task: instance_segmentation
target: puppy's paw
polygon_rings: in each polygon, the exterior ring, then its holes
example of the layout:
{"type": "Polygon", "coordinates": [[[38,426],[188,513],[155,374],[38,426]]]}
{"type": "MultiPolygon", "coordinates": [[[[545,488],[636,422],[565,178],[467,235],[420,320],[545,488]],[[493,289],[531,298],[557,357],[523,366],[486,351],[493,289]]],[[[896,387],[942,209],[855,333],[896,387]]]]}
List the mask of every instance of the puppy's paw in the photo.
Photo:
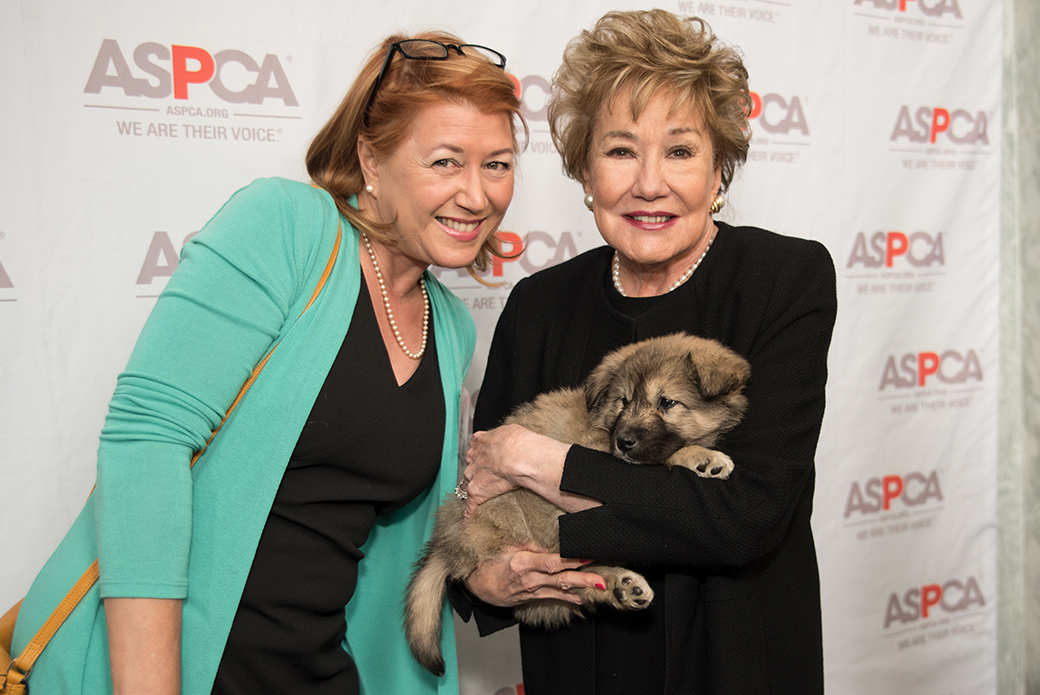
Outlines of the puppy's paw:
{"type": "Polygon", "coordinates": [[[720,452],[708,450],[710,455],[707,460],[698,464],[694,469],[696,473],[702,477],[713,478],[724,480],[728,478],[734,469],[734,465],[730,457],[720,452]]]}
{"type": "Polygon", "coordinates": [[[641,610],[649,606],[655,596],[646,579],[639,574],[621,567],[593,567],[586,568],[586,570],[603,576],[606,581],[606,590],[591,589],[586,591],[584,599],[588,602],[603,603],[624,610],[641,610]]]}
{"type": "Polygon", "coordinates": [[[609,588],[617,607],[628,610],[638,610],[646,608],[653,599],[654,594],[647,581],[641,575],[634,573],[623,573],[609,588]]]}
{"type": "Polygon", "coordinates": [[[693,446],[678,450],[668,461],[667,465],[673,466],[677,465],[685,467],[695,472],[698,476],[723,480],[728,479],[735,467],[730,457],[720,452],[697,446],[693,446]]]}

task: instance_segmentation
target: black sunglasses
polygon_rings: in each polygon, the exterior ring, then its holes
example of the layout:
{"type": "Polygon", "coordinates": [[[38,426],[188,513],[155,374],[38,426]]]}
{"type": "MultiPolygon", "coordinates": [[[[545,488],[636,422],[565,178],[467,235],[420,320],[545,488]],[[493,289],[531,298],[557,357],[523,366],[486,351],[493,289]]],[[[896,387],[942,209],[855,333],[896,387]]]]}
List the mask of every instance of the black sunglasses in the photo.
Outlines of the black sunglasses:
{"type": "Polygon", "coordinates": [[[434,40],[418,39],[412,39],[393,43],[388,50],[380,71],[375,81],[364,111],[364,116],[367,124],[367,116],[395,53],[400,53],[404,58],[416,60],[447,60],[450,56],[450,50],[454,50],[459,55],[483,58],[500,68],[505,69],[506,57],[493,49],[484,46],[472,44],[445,44],[434,40]]]}

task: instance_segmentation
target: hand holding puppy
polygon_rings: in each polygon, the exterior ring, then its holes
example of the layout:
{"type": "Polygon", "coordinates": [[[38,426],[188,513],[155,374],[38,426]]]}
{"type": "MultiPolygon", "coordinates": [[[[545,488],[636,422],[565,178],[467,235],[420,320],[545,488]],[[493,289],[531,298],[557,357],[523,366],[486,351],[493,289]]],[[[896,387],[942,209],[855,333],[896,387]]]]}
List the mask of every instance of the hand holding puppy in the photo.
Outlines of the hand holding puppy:
{"type": "Polygon", "coordinates": [[[466,457],[468,467],[464,470],[466,498],[465,519],[471,518],[479,505],[493,498],[519,488],[532,490],[566,512],[574,512],[600,506],[600,502],[595,499],[563,492],[559,489],[565,460],[570,445],[515,424],[509,424],[489,431],[474,433],[466,457]]]}
{"type": "Polygon", "coordinates": [[[495,558],[482,564],[464,581],[469,591],[485,602],[497,606],[513,606],[535,599],[555,599],[579,605],[583,603],[581,594],[571,593],[571,589],[579,587],[604,589],[604,578],[592,573],[575,571],[590,561],[567,559],[530,543],[520,547],[507,548],[495,558]]]}

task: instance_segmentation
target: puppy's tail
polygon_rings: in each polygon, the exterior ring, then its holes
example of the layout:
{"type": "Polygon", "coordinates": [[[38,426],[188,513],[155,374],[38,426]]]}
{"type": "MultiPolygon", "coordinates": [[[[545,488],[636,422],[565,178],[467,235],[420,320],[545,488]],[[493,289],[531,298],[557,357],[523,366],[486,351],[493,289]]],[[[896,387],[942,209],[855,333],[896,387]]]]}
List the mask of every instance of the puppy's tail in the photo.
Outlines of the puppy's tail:
{"type": "Polygon", "coordinates": [[[448,579],[450,575],[448,563],[433,547],[428,547],[411,578],[408,588],[405,615],[405,632],[413,655],[421,665],[436,676],[443,676],[445,669],[440,643],[442,615],[448,579]]]}

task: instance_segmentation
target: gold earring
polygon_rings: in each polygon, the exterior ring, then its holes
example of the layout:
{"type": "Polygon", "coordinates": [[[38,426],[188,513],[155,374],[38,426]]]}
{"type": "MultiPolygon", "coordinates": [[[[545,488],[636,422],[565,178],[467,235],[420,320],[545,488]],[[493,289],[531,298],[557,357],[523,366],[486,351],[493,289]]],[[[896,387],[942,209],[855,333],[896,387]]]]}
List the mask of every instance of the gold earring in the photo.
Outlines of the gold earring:
{"type": "Polygon", "coordinates": [[[710,214],[713,215],[717,214],[720,210],[724,208],[727,202],[725,196],[720,192],[716,196],[711,206],[710,210],[710,214]]]}
{"type": "Polygon", "coordinates": [[[592,194],[585,194],[583,201],[588,210],[592,212],[593,208],[594,200],[592,194]]]}

